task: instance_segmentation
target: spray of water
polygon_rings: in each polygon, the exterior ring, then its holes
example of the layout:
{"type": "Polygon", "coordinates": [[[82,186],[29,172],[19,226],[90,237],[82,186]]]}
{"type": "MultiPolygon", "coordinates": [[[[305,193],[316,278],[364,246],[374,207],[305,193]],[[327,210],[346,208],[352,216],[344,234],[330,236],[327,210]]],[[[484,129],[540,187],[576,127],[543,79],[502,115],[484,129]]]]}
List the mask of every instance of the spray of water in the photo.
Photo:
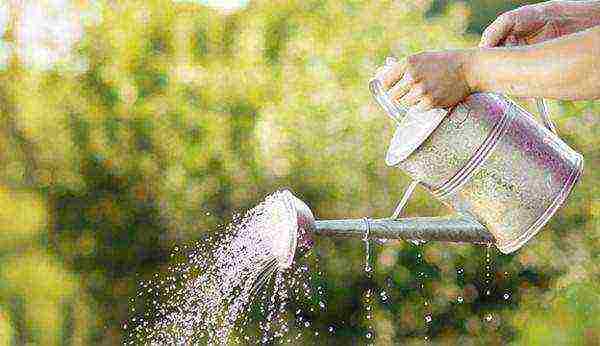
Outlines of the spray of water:
{"type": "Polygon", "coordinates": [[[161,295],[153,302],[155,314],[133,317],[126,344],[166,345],[215,344],[226,344],[230,342],[248,342],[249,337],[242,332],[248,321],[247,312],[253,301],[259,298],[261,290],[268,282],[273,290],[270,295],[261,307],[264,317],[259,326],[263,343],[282,336],[288,329],[284,318],[290,287],[285,286],[295,282],[284,278],[285,272],[279,260],[289,248],[289,233],[297,226],[296,217],[277,191],[260,204],[232,222],[219,236],[212,236],[196,244],[182,263],[169,268],[170,274],[165,278],[143,283],[139,295],[159,291],[161,295]]]}

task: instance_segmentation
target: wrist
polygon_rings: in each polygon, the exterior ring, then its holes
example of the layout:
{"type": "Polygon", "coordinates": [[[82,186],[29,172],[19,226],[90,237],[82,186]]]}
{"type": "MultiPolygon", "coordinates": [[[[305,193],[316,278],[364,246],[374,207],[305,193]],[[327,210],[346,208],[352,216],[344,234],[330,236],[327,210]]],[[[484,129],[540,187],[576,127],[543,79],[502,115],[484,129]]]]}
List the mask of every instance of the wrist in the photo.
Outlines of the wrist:
{"type": "Polygon", "coordinates": [[[480,92],[484,90],[481,89],[481,79],[479,75],[479,70],[477,67],[480,62],[481,54],[482,49],[474,48],[466,49],[461,51],[459,55],[461,69],[462,71],[463,77],[469,89],[470,93],[480,92]]]}

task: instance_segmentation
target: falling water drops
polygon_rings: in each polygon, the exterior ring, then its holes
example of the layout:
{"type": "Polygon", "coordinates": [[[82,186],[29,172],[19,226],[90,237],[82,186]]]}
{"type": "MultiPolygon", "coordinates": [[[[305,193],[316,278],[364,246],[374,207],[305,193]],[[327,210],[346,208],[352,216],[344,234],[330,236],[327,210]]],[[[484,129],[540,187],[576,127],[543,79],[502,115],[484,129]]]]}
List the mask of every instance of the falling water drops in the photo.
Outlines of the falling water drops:
{"type": "Polygon", "coordinates": [[[380,293],[380,298],[382,302],[383,303],[387,303],[389,298],[388,297],[387,292],[383,290],[380,293]]]}
{"type": "MultiPolygon", "coordinates": [[[[244,340],[249,344],[281,342],[289,330],[285,316],[290,291],[311,295],[310,286],[304,288],[302,277],[307,277],[308,267],[297,266],[292,269],[282,268],[280,259],[288,249],[287,230],[296,227],[296,218],[289,213],[289,208],[282,200],[280,192],[276,192],[242,217],[234,216],[234,221],[218,233],[212,234],[197,242],[192,246],[174,247],[172,254],[173,261],[179,261],[168,266],[166,275],[155,273],[151,280],[142,280],[136,297],[141,297],[162,314],[155,317],[144,314],[135,314],[124,327],[129,332],[126,336],[130,344],[191,344],[200,337],[207,344],[219,344],[244,340]],[[257,303],[262,318],[255,321],[261,334],[256,340],[254,336],[243,334],[243,327],[248,325],[247,309],[257,303]]],[[[296,315],[299,321],[302,316],[299,308],[296,315]]],[[[136,310],[132,306],[131,310],[134,315],[136,310]]]]}
{"type": "Polygon", "coordinates": [[[485,250],[485,263],[484,284],[485,282],[484,290],[485,296],[491,296],[492,294],[492,287],[493,269],[493,265],[491,257],[491,244],[487,244],[485,250]]]}

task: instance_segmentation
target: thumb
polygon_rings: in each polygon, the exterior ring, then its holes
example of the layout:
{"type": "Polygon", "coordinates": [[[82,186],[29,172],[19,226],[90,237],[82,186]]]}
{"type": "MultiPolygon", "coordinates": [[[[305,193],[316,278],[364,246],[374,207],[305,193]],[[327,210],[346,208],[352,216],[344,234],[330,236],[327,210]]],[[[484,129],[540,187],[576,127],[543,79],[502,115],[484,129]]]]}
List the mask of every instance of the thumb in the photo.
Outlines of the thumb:
{"type": "Polygon", "coordinates": [[[509,12],[508,12],[498,17],[495,21],[486,28],[483,33],[478,47],[493,47],[497,46],[510,34],[513,29],[514,25],[513,15],[509,12]]]}

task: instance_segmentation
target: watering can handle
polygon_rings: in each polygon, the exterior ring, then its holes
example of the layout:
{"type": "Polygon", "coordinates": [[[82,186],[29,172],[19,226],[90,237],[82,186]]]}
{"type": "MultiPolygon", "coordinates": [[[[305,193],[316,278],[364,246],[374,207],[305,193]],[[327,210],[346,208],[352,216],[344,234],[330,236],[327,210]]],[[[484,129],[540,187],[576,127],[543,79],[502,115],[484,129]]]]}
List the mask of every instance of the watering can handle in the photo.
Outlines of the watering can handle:
{"type": "Polygon", "coordinates": [[[558,133],[556,127],[554,123],[551,119],[548,111],[548,107],[545,99],[541,98],[535,98],[537,109],[542,119],[543,125],[549,130],[553,133],[558,136],[558,133]]]}

